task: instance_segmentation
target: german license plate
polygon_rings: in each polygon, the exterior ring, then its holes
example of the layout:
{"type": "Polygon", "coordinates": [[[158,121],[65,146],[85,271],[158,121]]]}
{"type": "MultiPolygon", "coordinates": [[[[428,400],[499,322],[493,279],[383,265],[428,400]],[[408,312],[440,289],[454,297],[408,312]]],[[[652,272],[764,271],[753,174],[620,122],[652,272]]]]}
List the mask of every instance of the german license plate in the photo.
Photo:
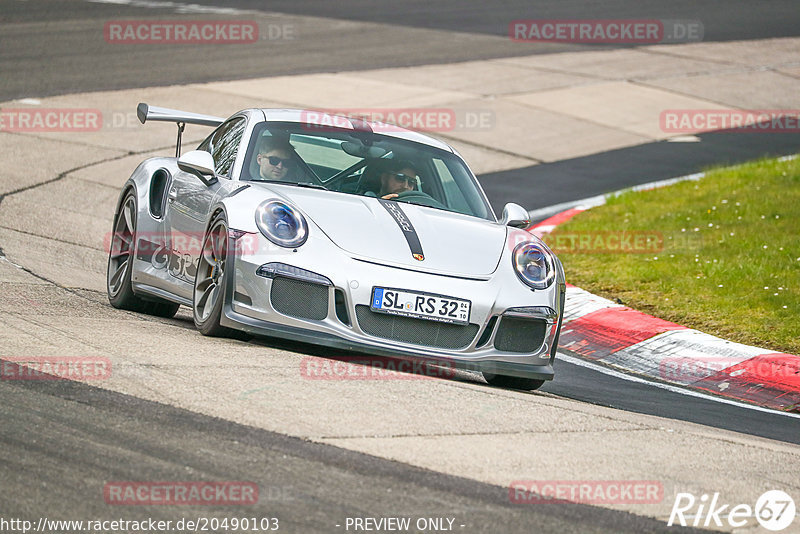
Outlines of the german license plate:
{"type": "Polygon", "coordinates": [[[462,325],[468,324],[471,306],[471,302],[467,300],[427,293],[401,289],[374,287],[372,293],[371,310],[377,312],[462,325]]]}

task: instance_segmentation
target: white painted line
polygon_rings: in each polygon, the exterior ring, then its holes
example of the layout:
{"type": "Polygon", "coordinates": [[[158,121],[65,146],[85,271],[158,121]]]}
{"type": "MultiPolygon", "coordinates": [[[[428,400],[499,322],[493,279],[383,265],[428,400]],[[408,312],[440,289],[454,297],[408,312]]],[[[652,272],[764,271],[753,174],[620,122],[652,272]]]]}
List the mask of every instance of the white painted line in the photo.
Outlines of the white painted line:
{"type": "Polygon", "coordinates": [[[580,288],[574,287],[567,287],[563,323],[565,324],[580,318],[586,315],[603,309],[614,308],[620,308],[624,306],[599,296],[594,295],[580,288]]]}
{"type": "Polygon", "coordinates": [[[572,208],[579,207],[588,209],[594,207],[604,204],[606,200],[606,194],[575,201],[570,201],[534,210],[529,211],[529,216],[531,220],[542,220],[572,208]]]}
{"type": "Polygon", "coordinates": [[[155,0],[85,0],[91,3],[96,3],[120,5],[125,5],[133,7],[152,9],[172,9],[175,13],[188,14],[196,13],[203,14],[239,15],[242,14],[263,14],[263,12],[243,9],[225,7],[201,5],[190,3],[155,0]]]}
{"type": "Polygon", "coordinates": [[[558,352],[557,354],[558,358],[568,363],[587,368],[613,377],[632,382],[645,384],[675,393],[735,406],[756,411],[786,416],[791,418],[800,419],[800,414],[789,413],[718,397],[686,389],[676,386],[648,380],[611,369],[604,366],[593,363],[558,352]]]}
{"type": "Polygon", "coordinates": [[[701,142],[701,138],[694,135],[679,135],[681,136],[672,137],[667,139],[667,142],[681,143],[688,142],[701,142]]]}
{"type": "Polygon", "coordinates": [[[566,202],[535,210],[529,211],[529,216],[531,220],[543,220],[551,216],[571,208],[580,207],[588,210],[588,209],[602,205],[606,203],[607,198],[614,197],[630,191],[640,191],[658,188],[689,180],[698,180],[706,174],[702,172],[673,178],[651,182],[626,188],[616,191],[579,200],[566,202]]]}
{"type": "Polygon", "coordinates": [[[537,236],[541,238],[545,234],[551,233],[555,229],[556,225],[538,225],[530,230],[530,232],[537,236]]]}
{"type": "Polygon", "coordinates": [[[699,180],[705,176],[705,172],[701,172],[679,177],[656,181],[644,184],[638,185],[625,189],[611,193],[607,196],[618,196],[629,191],[644,191],[663,187],[686,181],[695,181],[699,180]]]}
{"type": "MultiPolygon", "coordinates": [[[[629,191],[639,191],[653,189],[670,185],[680,182],[690,180],[698,180],[705,176],[704,172],[692,174],[643,184],[600,195],[579,200],[561,203],[538,209],[529,211],[529,216],[531,220],[542,220],[572,208],[579,207],[587,209],[605,204],[608,197],[618,196],[629,191]]],[[[799,155],[795,154],[777,158],[781,162],[795,159],[799,155]]]]}

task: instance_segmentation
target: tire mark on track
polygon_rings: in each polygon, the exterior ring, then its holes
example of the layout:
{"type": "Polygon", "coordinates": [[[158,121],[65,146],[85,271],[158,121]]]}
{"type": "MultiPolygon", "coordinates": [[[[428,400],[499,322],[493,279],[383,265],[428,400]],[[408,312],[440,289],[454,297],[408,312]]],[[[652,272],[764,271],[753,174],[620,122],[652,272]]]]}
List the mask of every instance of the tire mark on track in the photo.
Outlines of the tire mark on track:
{"type": "MultiPolygon", "coordinates": [[[[44,239],[51,241],[96,251],[103,251],[103,248],[98,248],[88,245],[40,234],[33,232],[22,230],[7,226],[0,225],[0,229],[2,229],[21,234],[44,239]]],[[[0,256],[3,256],[2,249],[0,247],[0,256]]]]}
{"type": "MultiPolygon", "coordinates": [[[[90,168],[94,166],[119,160],[131,156],[145,154],[160,150],[170,149],[172,145],[150,148],[139,151],[128,151],[122,154],[77,166],[60,173],[55,177],[32,184],[4,193],[0,194],[0,212],[2,212],[2,203],[6,198],[30,191],[35,189],[61,181],[76,172],[90,168]]],[[[94,303],[98,302],[81,293],[85,291],[92,291],[85,288],[73,288],[65,286],[38,273],[30,268],[11,260],[4,251],[0,242],[0,260],[5,261],[35,278],[82,299],[94,303]]],[[[1,228],[46,239],[57,242],[73,245],[77,244],[53,238],[49,236],[44,236],[23,231],[3,226],[1,228]]],[[[132,312],[119,310],[131,317],[150,322],[158,322],[162,324],[170,324],[132,312]]],[[[92,249],[85,245],[79,245],[92,249]]]]}

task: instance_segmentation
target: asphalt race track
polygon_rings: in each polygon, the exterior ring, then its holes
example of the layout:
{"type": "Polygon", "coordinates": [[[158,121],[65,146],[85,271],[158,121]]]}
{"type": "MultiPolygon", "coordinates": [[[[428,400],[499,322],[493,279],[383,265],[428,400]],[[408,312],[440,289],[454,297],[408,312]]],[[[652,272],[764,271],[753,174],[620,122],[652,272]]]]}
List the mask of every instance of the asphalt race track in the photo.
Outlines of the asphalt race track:
{"type": "MultiPolygon", "coordinates": [[[[555,379],[533,394],[491,389],[476,375],[464,372],[452,379],[322,383],[296,378],[303,358],[337,359],[348,355],[302,344],[260,338],[248,342],[202,338],[194,329],[189,311],[167,321],[113,310],[96,284],[105,274],[95,251],[84,251],[69,235],[40,236],[35,229],[48,226],[62,193],[70,204],[70,221],[111,217],[93,212],[95,203],[110,203],[126,176],[107,175],[168,146],[169,135],[156,134],[157,141],[115,151],[78,141],[62,168],[41,180],[0,189],[0,313],[5,319],[1,359],[60,343],[69,354],[110,354],[122,380],[108,385],[66,381],[0,381],[0,518],[99,519],[277,517],[284,532],[346,532],[347,517],[450,518],[457,532],[669,532],[661,509],[563,503],[525,506],[508,502],[510,480],[663,479],[665,504],[681,491],[701,491],[684,483],[694,471],[709,475],[709,483],[740,497],[754,486],[796,491],[800,418],[670,391],[561,361],[555,379]],[[102,494],[105,483],[117,481],[244,480],[258,484],[261,496],[255,506],[109,506],[102,494]],[[48,263],[46,256],[61,257],[63,250],[81,250],[86,277],[48,263]],[[3,245],[25,243],[45,253],[31,262],[11,258],[3,245]],[[1,218],[19,214],[21,205],[34,205],[18,229],[1,218]],[[593,448],[609,440],[609,460],[593,448]],[[517,457],[533,435],[537,448],[517,457]],[[66,189],[80,181],[77,193],[66,189]]],[[[507,38],[508,21],[519,18],[658,18],[704,20],[705,42],[800,36],[800,12],[792,0],[753,5],[750,1],[690,2],[620,1],[586,5],[581,2],[503,2],[420,1],[260,2],[256,0],[172,2],[46,0],[28,1],[0,0],[0,102],[82,93],[314,73],[439,64],[557,52],[598,50],[596,46],[552,43],[519,47],[507,38]],[[119,18],[174,17],[177,5],[190,6],[176,16],[254,16],[278,27],[289,24],[304,36],[298,41],[263,40],[250,48],[169,45],[129,50],[104,45],[102,22],[119,18]]],[[[730,135],[709,133],[698,143],[655,142],[478,176],[496,209],[512,199],[534,210],[652,181],[696,172],[709,165],[798,152],[797,134],[730,135]],[[514,187],[524,178],[534,185],[522,191],[514,187]]],[[[20,168],[18,145],[3,137],[10,149],[0,160],[20,168]]]]}
{"type": "MultiPolygon", "coordinates": [[[[575,531],[594,533],[660,532],[664,527],[655,520],[578,504],[541,506],[532,513],[508,502],[508,490],[328,446],[293,438],[74,383],[32,383],[0,389],[4,412],[2,466],[4,489],[16,488],[3,498],[3,510],[15,510],[17,515],[39,516],[45,508],[52,517],[74,517],[76,509],[85,517],[108,517],[108,507],[102,500],[89,498],[91,488],[109,480],[181,480],[189,476],[211,480],[222,478],[258,482],[261,496],[257,507],[248,509],[247,516],[279,518],[281,532],[332,532],[350,516],[400,516],[457,518],[459,531],[490,532],[502,525],[504,533],[524,533],[536,529],[553,532],[575,531]],[[18,428],[21,424],[40,437],[34,444],[20,441],[18,428]],[[116,466],[111,472],[102,465],[103,458],[113,458],[116,466]],[[20,467],[31,484],[19,485],[13,479],[21,477],[20,467]]],[[[200,506],[124,509],[112,517],[135,519],[149,517],[166,520],[209,515],[200,506]]],[[[233,507],[214,511],[219,515],[240,513],[233,507]]]]}
{"type": "MultiPolygon", "coordinates": [[[[186,45],[158,46],[131,54],[124,49],[106,46],[95,22],[170,13],[170,2],[153,2],[148,12],[131,1],[88,2],[77,0],[48,0],[34,1],[2,0],[0,4],[0,22],[4,27],[0,40],[0,101],[29,96],[33,87],[37,96],[114,89],[293,74],[441,63],[591,48],[587,45],[548,43],[519,46],[506,38],[510,20],[535,18],[590,19],[640,18],[695,19],[703,21],[705,42],[789,36],[797,35],[797,8],[792,0],[775,0],[753,9],[747,0],[727,1],[724,10],[715,1],[639,2],[632,0],[590,4],[574,1],[480,3],[449,0],[439,2],[371,0],[262,2],[258,0],[237,0],[224,2],[224,8],[241,9],[243,14],[260,11],[271,25],[296,24],[296,33],[304,38],[293,41],[265,40],[254,49],[216,48],[186,45]]],[[[176,4],[222,6],[212,0],[176,4]]]]}
{"type": "Polygon", "coordinates": [[[546,164],[485,174],[479,177],[497,212],[507,202],[516,201],[533,210],[595,196],[629,187],[696,173],[714,165],[739,163],[767,156],[781,156],[797,153],[797,135],[792,133],[752,134],[743,133],[733,136],[729,134],[711,132],[698,135],[701,141],[696,143],[675,143],[659,141],[546,164]],[[534,182],[537,187],[521,189],[514,186],[522,181],[534,182]]]}

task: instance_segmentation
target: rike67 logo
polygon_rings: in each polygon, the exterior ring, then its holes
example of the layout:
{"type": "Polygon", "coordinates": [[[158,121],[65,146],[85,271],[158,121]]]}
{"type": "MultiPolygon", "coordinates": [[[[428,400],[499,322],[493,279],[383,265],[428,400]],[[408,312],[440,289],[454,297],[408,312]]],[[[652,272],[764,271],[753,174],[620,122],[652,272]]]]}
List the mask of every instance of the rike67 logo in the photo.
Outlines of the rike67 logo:
{"type": "Polygon", "coordinates": [[[668,522],[668,526],[678,525],[683,526],[706,527],[710,526],[740,528],[752,523],[753,518],[762,527],[770,531],[782,531],[792,524],[796,515],[796,506],[791,496],[780,490],[771,490],[762,494],[757,500],[754,507],[748,504],[733,505],[720,501],[720,493],[714,493],[712,497],[704,493],[699,499],[690,493],[677,493],[668,522]]]}

